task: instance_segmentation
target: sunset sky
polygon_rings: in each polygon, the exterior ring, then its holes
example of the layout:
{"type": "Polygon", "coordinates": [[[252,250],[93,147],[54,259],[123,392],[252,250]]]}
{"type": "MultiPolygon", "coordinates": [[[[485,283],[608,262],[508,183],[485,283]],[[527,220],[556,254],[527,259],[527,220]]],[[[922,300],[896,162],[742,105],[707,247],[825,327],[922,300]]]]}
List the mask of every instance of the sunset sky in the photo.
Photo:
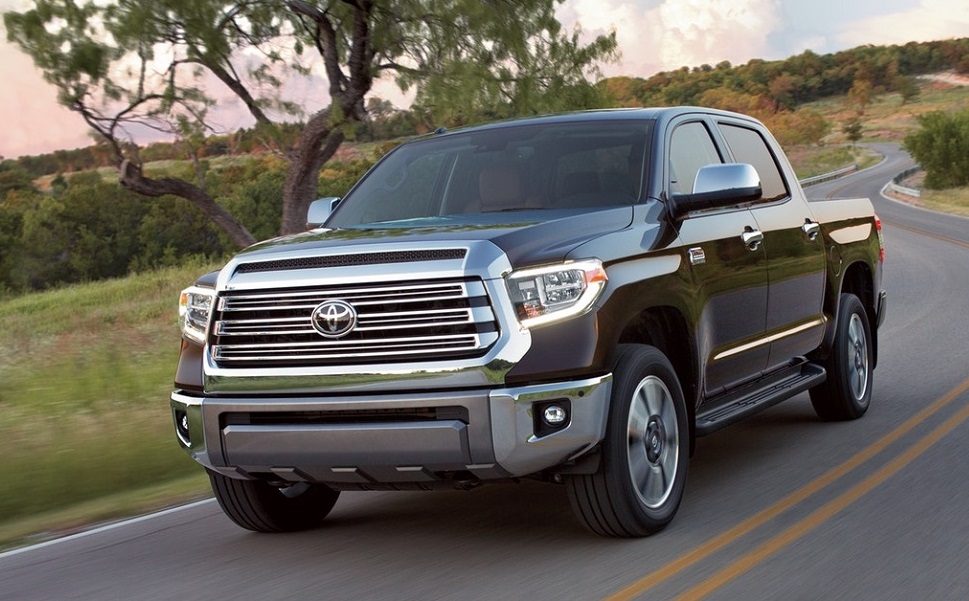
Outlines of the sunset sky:
{"type": "MultiPolygon", "coordinates": [[[[559,7],[559,19],[568,27],[578,23],[589,36],[615,29],[622,54],[621,63],[604,66],[604,74],[647,77],[659,71],[729,61],[736,66],[756,57],[768,60],[782,59],[809,49],[820,55],[866,44],[881,45],[969,37],[969,0],[568,0],[559,7]]],[[[5,121],[0,131],[0,155],[7,158],[90,145],[92,141],[81,118],[57,104],[54,90],[26,56],[6,42],[6,31],[2,31],[0,42],[0,113],[5,121]]],[[[286,88],[289,98],[312,108],[326,102],[321,78],[292,83],[286,88]]],[[[241,110],[227,96],[219,121],[226,130],[250,124],[241,110]]],[[[376,94],[402,105],[402,97],[386,81],[375,89],[376,94]]],[[[22,9],[28,5],[27,0],[0,0],[0,12],[22,9]]],[[[226,93],[222,90],[212,90],[217,96],[226,93]]]]}

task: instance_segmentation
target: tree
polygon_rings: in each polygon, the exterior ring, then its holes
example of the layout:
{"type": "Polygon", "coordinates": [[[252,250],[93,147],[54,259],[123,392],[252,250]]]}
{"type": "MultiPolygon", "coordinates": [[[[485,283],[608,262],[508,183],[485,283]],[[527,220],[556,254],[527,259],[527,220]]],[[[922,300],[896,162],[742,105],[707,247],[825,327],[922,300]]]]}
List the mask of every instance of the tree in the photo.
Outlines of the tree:
{"type": "Polygon", "coordinates": [[[856,77],[848,93],[849,101],[856,106],[858,116],[864,115],[867,106],[870,102],[873,90],[871,80],[861,77],[856,77]]]}
{"type": "Polygon", "coordinates": [[[920,94],[920,90],[917,81],[914,77],[900,75],[895,78],[893,83],[896,90],[901,96],[901,104],[904,105],[918,98],[920,94]]]}
{"type": "Polygon", "coordinates": [[[940,111],[935,111],[919,115],[917,119],[921,128],[905,137],[904,146],[926,172],[924,184],[929,189],[939,189],[969,185],[969,108],[958,112],[950,114],[940,111]]]}
{"type": "Polygon", "coordinates": [[[843,124],[841,132],[845,134],[852,145],[856,144],[862,137],[863,127],[861,120],[857,117],[853,117],[843,124]]]}
{"type": "Polygon", "coordinates": [[[9,39],[26,52],[58,91],[61,103],[80,114],[111,149],[123,186],[151,198],[170,193],[192,201],[240,247],[255,241],[251,233],[211,195],[201,169],[192,178],[150,177],[131,138],[135,127],[149,128],[191,140],[216,130],[208,115],[215,102],[213,80],[243,103],[261,135],[287,162],[280,232],[301,231],[307,207],[316,196],[321,167],[333,156],[353,126],[365,118],[365,100],[377,77],[392,76],[402,89],[415,89],[416,105],[428,119],[454,124],[482,118],[593,106],[599,99],[588,77],[597,74],[598,62],[615,58],[616,35],[600,36],[588,45],[579,44],[579,31],[563,32],[553,12],[560,0],[237,0],[34,0],[32,9],[3,15],[9,39]],[[312,72],[311,58],[322,62],[330,104],[307,116],[278,92],[287,77],[312,72]],[[286,122],[302,118],[295,136],[288,136],[286,122]]]}

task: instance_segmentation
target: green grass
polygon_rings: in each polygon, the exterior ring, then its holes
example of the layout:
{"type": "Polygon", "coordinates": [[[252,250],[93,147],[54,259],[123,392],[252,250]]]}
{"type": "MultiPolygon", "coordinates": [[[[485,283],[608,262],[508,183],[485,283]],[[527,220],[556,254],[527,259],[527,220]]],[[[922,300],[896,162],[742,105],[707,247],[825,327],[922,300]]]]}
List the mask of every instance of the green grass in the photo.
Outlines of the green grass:
{"type": "MultiPolygon", "coordinates": [[[[176,318],[177,292],[209,267],[194,265],[115,280],[82,285],[0,301],[0,443],[0,480],[3,492],[0,496],[0,531],[24,531],[15,525],[45,514],[54,518],[68,508],[94,503],[123,491],[154,489],[198,475],[201,469],[180,450],[173,435],[168,402],[179,342],[176,318]]],[[[62,524],[35,522],[40,530],[58,529],[62,524]]],[[[202,494],[204,487],[197,483],[195,495],[202,494]]]]}
{"type": "Polygon", "coordinates": [[[876,163],[882,158],[875,153],[863,147],[847,146],[802,146],[784,149],[799,179],[802,179],[831,172],[855,164],[861,169],[876,163]]]}

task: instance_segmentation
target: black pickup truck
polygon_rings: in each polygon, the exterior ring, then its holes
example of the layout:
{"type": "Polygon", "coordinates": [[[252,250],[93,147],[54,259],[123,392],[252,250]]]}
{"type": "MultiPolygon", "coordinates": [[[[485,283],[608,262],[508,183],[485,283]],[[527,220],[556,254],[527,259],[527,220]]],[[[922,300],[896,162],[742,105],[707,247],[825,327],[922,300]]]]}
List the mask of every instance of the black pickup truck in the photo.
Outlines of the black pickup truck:
{"type": "Polygon", "coordinates": [[[624,537],[649,535],[669,524],[680,505],[695,439],[807,390],[821,420],[858,419],[868,408],[887,296],[882,288],[883,242],[880,225],[868,198],[808,202],[784,154],[762,123],[743,115],[690,107],[583,112],[511,121],[429,135],[400,145],[370,170],[342,199],[324,198],[310,206],[308,232],[255,244],[181,293],[180,316],[183,338],[171,404],[177,438],[188,453],[206,467],[222,510],[238,525],[256,531],[289,531],[319,526],[343,490],[432,490],[529,477],[565,485],[580,521],[597,534],[624,537]]]}

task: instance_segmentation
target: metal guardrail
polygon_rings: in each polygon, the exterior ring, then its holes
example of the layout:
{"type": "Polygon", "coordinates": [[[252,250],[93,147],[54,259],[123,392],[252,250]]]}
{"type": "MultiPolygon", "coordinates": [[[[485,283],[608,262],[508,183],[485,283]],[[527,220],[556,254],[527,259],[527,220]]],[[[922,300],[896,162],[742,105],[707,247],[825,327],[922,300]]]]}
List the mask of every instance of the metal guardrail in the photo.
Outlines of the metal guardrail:
{"type": "Polygon", "coordinates": [[[853,164],[838,170],[799,180],[802,187],[807,187],[816,184],[835,179],[841,176],[858,170],[858,164],[853,164]]]}
{"type": "Polygon", "coordinates": [[[886,187],[891,191],[901,194],[914,197],[920,197],[921,191],[919,189],[901,186],[899,182],[903,181],[915,173],[921,170],[921,166],[917,165],[903,171],[894,177],[886,187]]]}

